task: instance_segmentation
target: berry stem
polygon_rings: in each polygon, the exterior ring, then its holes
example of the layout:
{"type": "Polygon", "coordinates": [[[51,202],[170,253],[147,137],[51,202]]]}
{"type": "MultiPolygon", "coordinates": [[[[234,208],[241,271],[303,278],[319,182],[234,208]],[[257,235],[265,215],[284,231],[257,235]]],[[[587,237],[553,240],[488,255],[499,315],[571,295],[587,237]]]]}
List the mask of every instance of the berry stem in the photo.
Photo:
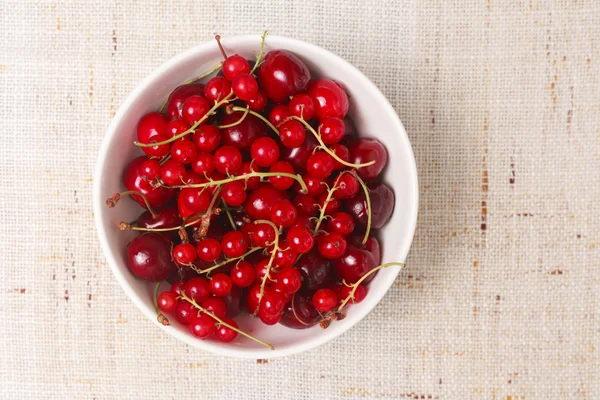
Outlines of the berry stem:
{"type": "Polygon", "coordinates": [[[397,266],[401,268],[404,268],[406,264],[399,262],[389,262],[391,263],[386,263],[378,266],[369,271],[356,282],[350,286],[352,287],[352,290],[348,296],[340,305],[337,312],[341,312],[344,307],[350,300],[354,298],[354,294],[357,288],[368,276],[381,269],[386,268],[390,266],[397,266]]]}
{"type": "MultiPolygon", "coordinates": [[[[249,106],[242,110],[244,110],[244,114],[242,115],[240,119],[232,123],[224,125],[218,125],[217,128],[219,129],[223,129],[233,127],[242,123],[248,114],[249,112],[249,106]]],[[[236,108],[240,108],[242,107],[238,107],[236,108]]],[[[232,107],[235,108],[237,107],[232,107]]]]}
{"type": "MultiPolygon", "coordinates": [[[[278,135],[279,135],[279,130],[266,118],[259,113],[249,110],[248,112],[254,116],[260,119],[264,122],[278,135]]],[[[235,106],[234,106],[230,108],[233,111],[246,111],[246,108],[235,106]]]]}
{"type": "Polygon", "coordinates": [[[372,216],[371,215],[371,209],[372,211],[370,199],[369,190],[365,183],[355,171],[350,172],[356,177],[364,191],[367,205],[367,224],[364,237],[363,236],[362,245],[366,244],[370,233],[372,216]]]}
{"type": "Polygon", "coordinates": [[[196,301],[186,295],[182,290],[180,298],[181,298],[191,304],[197,309],[202,312],[208,315],[220,324],[256,342],[273,350],[275,349],[273,346],[245,332],[225,322],[219,318],[211,312],[197,304],[196,301]]]}
{"type": "Polygon", "coordinates": [[[282,172],[257,172],[253,171],[253,172],[230,177],[225,179],[217,180],[211,180],[208,182],[196,184],[190,184],[174,186],[164,186],[166,187],[183,189],[184,188],[201,188],[218,185],[222,185],[231,182],[241,180],[247,180],[254,177],[262,178],[275,177],[286,177],[294,179],[299,183],[303,191],[307,193],[307,188],[305,183],[302,178],[299,174],[293,174],[282,172]]]}
{"type": "Polygon", "coordinates": [[[256,69],[260,64],[263,56],[264,54],[265,40],[268,32],[269,31],[265,30],[261,38],[261,49],[259,53],[257,55],[255,64],[251,70],[249,74],[253,74],[256,69]]]}
{"type": "Polygon", "coordinates": [[[229,208],[223,199],[222,200],[223,208],[225,211],[227,215],[229,221],[233,230],[237,232],[237,228],[229,208]]]}
{"type": "Polygon", "coordinates": [[[120,193],[116,193],[112,196],[106,200],[106,203],[109,208],[113,208],[122,197],[126,196],[137,195],[141,197],[145,203],[146,207],[153,217],[156,217],[156,213],[154,211],[151,207],[145,195],[138,191],[125,191],[120,193]]]}
{"type": "Polygon", "coordinates": [[[219,48],[224,59],[227,59],[228,57],[221,43],[220,39],[221,39],[220,35],[216,35],[215,38],[215,39],[217,42],[219,48]]]}
{"type": "Polygon", "coordinates": [[[270,279],[270,273],[277,251],[281,249],[278,247],[279,239],[280,232],[278,227],[272,222],[268,220],[258,220],[254,221],[255,224],[264,223],[270,225],[274,229],[275,237],[273,243],[273,249],[268,263],[266,267],[266,271],[261,283],[257,307],[253,314],[255,316],[258,312],[262,298],[264,294],[265,286],[268,279],[270,279]]]}
{"type": "Polygon", "coordinates": [[[190,267],[195,271],[200,274],[208,273],[222,266],[235,261],[242,260],[249,255],[261,249],[260,247],[253,247],[241,256],[233,258],[228,258],[224,261],[214,265],[206,269],[199,269],[192,265],[190,267]]]}
{"type": "MultiPolygon", "coordinates": [[[[186,228],[195,224],[201,221],[201,218],[178,226],[167,228],[150,228],[138,227],[124,221],[121,221],[118,226],[121,231],[129,231],[127,230],[136,231],[162,232],[174,231],[178,231],[182,228],[186,228]]],[[[192,216],[202,216],[206,213],[202,212],[202,213],[193,214],[192,216]]]]}
{"type": "Polygon", "coordinates": [[[219,186],[215,191],[207,209],[206,213],[202,216],[200,225],[199,229],[194,232],[194,239],[199,240],[207,234],[210,224],[211,218],[213,214],[213,209],[219,196],[223,186],[219,186]]]}
{"type": "Polygon", "coordinates": [[[152,147],[167,144],[175,141],[180,139],[189,134],[194,132],[196,128],[211,116],[215,114],[217,109],[224,104],[228,103],[228,101],[233,95],[233,90],[223,99],[218,102],[201,118],[197,121],[187,130],[166,140],[160,142],[142,143],[134,140],[134,144],[139,147],[152,147]]]}
{"type": "Polygon", "coordinates": [[[332,188],[328,189],[328,194],[323,204],[320,208],[320,214],[314,229],[313,231],[313,235],[317,235],[321,224],[323,220],[326,216],[325,214],[327,206],[332,199],[334,192],[338,189],[337,185],[341,176],[345,173],[348,173],[348,171],[344,171],[339,174],[335,181],[332,188]]]}
{"type": "Polygon", "coordinates": [[[155,311],[157,315],[157,321],[163,325],[167,326],[170,325],[168,318],[161,313],[158,307],[158,302],[157,298],[160,285],[161,287],[162,281],[160,281],[156,283],[153,296],[153,301],[155,309],[155,311]]]}
{"type": "Polygon", "coordinates": [[[308,122],[303,119],[296,116],[291,116],[287,119],[294,119],[299,121],[312,133],[319,143],[321,148],[322,148],[330,155],[339,162],[344,165],[353,168],[360,168],[372,165],[376,162],[374,160],[367,163],[357,164],[349,163],[337,156],[335,152],[327,147],[325,143],[322,141],[320,133],[316,132],[308,122]]]}

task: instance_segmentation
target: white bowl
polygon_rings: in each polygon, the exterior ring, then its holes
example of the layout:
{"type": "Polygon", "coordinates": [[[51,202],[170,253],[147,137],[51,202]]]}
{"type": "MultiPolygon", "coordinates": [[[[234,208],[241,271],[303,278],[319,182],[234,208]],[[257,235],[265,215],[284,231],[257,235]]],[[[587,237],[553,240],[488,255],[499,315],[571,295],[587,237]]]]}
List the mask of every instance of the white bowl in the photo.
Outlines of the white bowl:
{"type": "MultiPolygon", "coordinates": [[[[222,59],[216,43],[212,41],[193,48],[169,60],[143,81],[122,105],[112,122],[104,139],[97,163],[94,184],[94,212],[100,242],[111,269],[123,289],[142,312],[163,330],[190,345],[222,355],[245,358],[264,359],[290,355],[314,348],[340,335],[356,324],[372,310],[390,288],[399,272],[398,267],[391,267],[380,271],[369,285],[367,298],[359,304],[348,307],[347,317],[341,321],[335,321],[324,331],[318,325],[304,330],[295,330],[279,325],[268,327],[249,316],[238,318],[240,327],[274,346],[274,351],[238,335],[234,343],[222,343],[215,340],[200,340],[191,336],[186,328],[170,318],[172,326],[163,326],[157,322],[152,299],[152,284],[135,278],[128,269],[126,261],[126,245],[134,236],[134,232],[120,232],[117,227],[118,221],[134,221],[143,210],[131,200],[121,201],[116,208],[108,209],[104,200],[114,193],[124,190],[122,172],[129,161],[141,153],[132,143],[136,138],[136,124],[145,113],[157,110],[174,88],[210,69],[222,59]]],[[[350,98],[350,114],[360,135],[375,137],[385,145],[390,156],[384,175],[385,182],[393,188],[396,198],[395,208],[391,219],[379,233],[383,250],[382,262],[405,261],[415,230],[418,208],[418,187],[416,165],[410,143],[404,128],[393,108],[376,86],[357,69],[339,57],[317,46],[297,40],[278,36],[267,36],[266,50],[283,49],[294,53],[304,61],[314,77],[326,77],[336,80],[345,88],[350,98]]],[[[260,35],[224,38],[222,42],[229,54],[237,53],[251,60],[260,49],[260,35]]]]}

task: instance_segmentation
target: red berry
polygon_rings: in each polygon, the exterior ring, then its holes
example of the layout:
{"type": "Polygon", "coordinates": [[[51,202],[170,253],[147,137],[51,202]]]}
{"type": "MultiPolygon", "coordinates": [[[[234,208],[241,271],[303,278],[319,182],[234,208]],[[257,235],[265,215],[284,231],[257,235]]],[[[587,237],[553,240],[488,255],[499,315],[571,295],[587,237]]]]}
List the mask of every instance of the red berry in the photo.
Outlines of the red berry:
{"type": "Polygon", "coordinates": [[[260,310],[268,314],[278,314],[282,312],[286,302],[285,296],[281,293],[273,290],[265,290],[262,298],[260,302],[260,310]]]}
{"type": "Polygon", "coordinates": [[[300,254],[304,254],[309,252],[313,248],[314,244],[314,239],[312,233],[308,229],[300,227],[293,227],[288,230],[288,233],[286,239],[291,249],[300,254]]]}
{"type": "Polygon", "coordinates": [[[321,135],[321,138],[325,144],[335,144],[341,141],[345,134],[345,125],[344,121],[340,118],[335,117],[331,117],[325,119],[319,124],[318,131],[321,135]]]}
{"type": "Polygon", "coordinates": [[[204,85],[200,83],[191,83],[187,84],[181,85],[174,90],[170,95],[167,102],[167,108],[166,106],[167,113],[170,119],[180,119],[182,116],[182,110],[184,101],[188,98],[193,95],[199,95],[203,94],[204,85]]]}
{"type": "MultiPolygon", "coordinates": [[[[237,337],[238,333],[234,330],[222,324],[220,324],[215,333],[216,337],[222,342],[231,342],[237,337]]],[[[234,319],[228,318],[222,318],[223,322],[238,329],[238,325],[234,319]]]]}
{"type": "Polygon", "coordinates": [[[225,234],[221,240],[221,244],[222,250],[224,255],[230,258],[234,258],[242,256],[247,250],[249,246],[249,241],[247,237],[243,232],[237,231],[232,231],[225,234]]]}
{"type": "Polygon", "coordinates": [[[204,95],[209,104],[213,105],[222,100],[231,93],[231,84],[228,80],[223,77],[219,76],[215,76],[209,80],[204,88],[204,95]]]}
{"type": "Polygon", "coordinates": [[[180,164],[190,164],[196,158],[197,152],[196,147],[191,140],[180,140],[173,142],[170,152],[171,154],[171,158],[176,162],[180,164]]]}
{"type": "Polygon", "coordinates": [[[213,157],[210,153],[203,152],[199,152],[196,157],[192,162],[191,166],[193,171],[197,174],[201,176],[209,176],[213,172],[215,167],[213,157]]]}
{"type": "Polygon", "coordinates": [[[333,195],[337,198],[342,199],[349,199],[355,197],[359,191],[360,185],[357,178],[353,174],[347,173],[343,173],[338,176],[335,181],[334,180],[336,189],[333,195]]]}
{"type": "MultiPolygon", "coordinates": [[[[362,284],[357,286],[353,296],[348,303],[355,304],[362,302],[367,294],[367,290],[362,284]]],[[[340,292],[340,300],[343,301],[349,297],[350,297],[352,291],[352,287],[347,286],[343,285],[340,292]]]]}
{"type": "Polygon", "coordinates": [[[221,254],[221,243],[217,240],[213,238],[205,238],[199,242],[196,248],[198,258],[203,261],[209,262],[218,259],[221,254]]]}
{"type": "MultiPolygon", "coordinates": [[[[282,191],[290,188],[294,184],[294,179],[286,176],[270,176],[269,179],[269,183],[275,188],[282,191]]],[[[281,172],[290,174],[294,174],[294,168],[288,162],[284,161],[279,161],[273,164],[269,170],[269,172],[281,172]]]]}
{"type": "Polygon", "coordinates": [[[326,79],[316,79],[310,83],[307,92],[309,96],[313,99],[315,107],[315,114],[317,119],[322,121],[329,117],[335,117],[342,118],[347,114],[349,107],[348,98],[344,90],[336,82],[326,79]]]}
{"type": "Polygon", "coordinates": [[[238,123],[243,115],[242,111],[237,111],[230,114],[225,114],[220,122],[224,125],[235,124],[233,126],[221,129],[222,141],[224,145],[234,146],[241,151],[246,151],[250,149],[252,144],[256,139],[267,135],[269,128],[264,122],[257,117],[251,114],[247,115],[242,121],[241,123],[238,123]]]}
{"type": "MultiPolygon", "coordinates": [[[[325,207],[325,214],[328,215],[332,214],[340,210],[342,204],[340,199],[339,201],[339,199],[335,197],[330,197],[329,201],[325,207]]],[[[323,207],[327,198],[327,194],[325,193],[317,197],[316,201],[319,206],[323,207]]]]}
{"type": "Polygon", "coordinates": [[[273,186],[266,183],[261,183],[258,188],[249,193],[244,204],[244,209],[247,215],[252,219],[269,219],[271,209],[274,203],[281,199],[287,199],[287,194],[276,189],[273,186]]]}
{"type": "Polygon", "coordinates": [[[176,295],[176,296],[180,296],[181,294],[181,287],[183,283],[180,281],[176,281],[171,285],[170,292],[172,293],[176,295]]]}
{"type": "Polygon", "coordinates": [[[206,314],[201,314],[194,318],[190,322],[190,332],[196,337],[201,339],[205,339],[210,337],[214,335],[215,329],[215,323],[214,319],[206,314]]]}
{"type": "Polygon", "coordinates": [[[295,196],[293,203],[297,209],[299,213],[307,216],[311,217],[315,215],[317,211],[317,205],[316,207],[317,202],[315,198],[311,196],[302,193],[295,196]]]}
{"type": "Polygon", "coordinates": [[[216,317],[221,319],[225,317],[227,312],[227,307],[225,303],[222,299],[215,297],[210,297],[203,301],[201,305],[202,307],[216,316],[216,317]]]}
{"type": "Polygon", "coordinates": [[[257,94],[258,90],[258,84],[255,78],[248,74],[243,74],[236,77],[232,82],[232,88],[233,92],[238,98],[242,100],[247,101],[251,99],[257,94]]]}
{"type": "MultiPolygon", "coordinates": [[[[163,157],[169,153],[169,144],[164,144],[148,147],[141,147],[145,154],[150,157],[163,157]]],[[[157,135],[152,137],[148,143],[158,143],[167,140],[166,136],[161,135],[157,135]]]]}
{"type": "Polygon", "coordinates": [[[290,247],[286,241],[284,241],[279,243],[279,249],[276,253],[274,259],[274,265],[278,267],[278,268],[291,267],[296,261],[298,254],[295,250],[290,247]]]}
{"type": "Polygon", "coordinates": [[[271,225],[264,223],[259,223],[254,225],[252,236],[252,240],[256,245],[256,246],[265,248],[269,246],[273,242],[275,238],[275,233],[274,229],[271,225]]]}
{"type": "Polygon", "coordinates": [[[241,288],[244,288],[249,286],[254,282],[255,278],[255,271],[253,266],[249,263],[245,261],[241,261],[232,267],[230,273],[230,277],[233,284],[241,288]]]}
{"type": "Polygon", "coordinates": [[[295,293],[300,290],[302,284],[301,273],[296,269],[291,267],[287,267],[280,270],[277,276],[277,280],[275,284],[276,289],[278,289],[285,293],[291,294],[295,293]]]}
{"type": "Polygon", "coordinates": [[[286,228],[292,226],[296,222],[297,216],[297,210],[291,202],[287,200],[280,200],[275,203],[271,209],[271,220],[275,225],[280,226],[286,228]]]}
{"type": "MultiPolygon", "coordinates": [[[[306,194],[313,196],[317,196],[325,192],[327,188],[322,179],[316,178],[306,175],[302,177],[302,178],[306,185],[308,190],[306,194]]],[[[297,187],[300,192],[301,187],[298,185],[297,187]]]]}
{"type": "Polygon", "coordinates": [[[177,295],[169,291],[163,292],[158,295],[157,300],[158,307],[161,312],[166,313],[170,313],[174,312],[177,306],[177,295]]]}
{"type": "Polygon", "coordinates": [[[357,164],[375,161],[375,163],[371,165],[357,169],[357,172],[361,178],[367,181],[372,181],[381,173],[387,162],[387,152],[384,146],[380,142],[375,139],[369,138],[361,138],[355,142],[350,146],[351,162],[357,164]]]}
{"type": "Polygon", "coordinates": [[[182,120],[177,119],[169,122],[166,129],[165,136],[169,139],[186,131],[190,128],[190,126],[182,120]]]}
{"type": "Polygon", "coordinates": [[[210,283],[211,287],[211,291],[215,296],[222,297],[228,294],[231,290],[232,286],[232,282],[229,276],[223,273],[218,273],[211,277],[210,283]]]}
{"type": "Polygon", "coordinates": [[[247,308],[249,313],[252,314],[256,312],[259,302],[261,291],[261,286],[260,284],[256,284],[250,288],[247,293],[246,298],[246,302],[247,308]]]}
{"type": "Polygon", "coordinates": [[[233,174],[241,167],[242,163],[242,156],[239,150],[235,147],[226,145],[219,148],[215,151],[214,157],[215,167],[217,171],[223,174],[233,174]]]}
{"type": "Polygon", "coordinates": [[[193,213],[202,212],[207,210],[210,204],[211,198],[208,191],[197,188],[184,188],[179,192],[178,200],[181,200],[182,204],[185,208],[193,213]]]}
{"type": "Polygon", "coordinates": [[[165,116],[157,112],[152,112],[145,115],[139,120],[137,128],[137,138],[140,143],[149,143],[153,141],[159,142],[154,138],[157,136],[165,137],[166,140],[167,132],[168,122],[165,116]]]}
{"type": "Polygon", "coordinates": [[[304,143],[306,136],[305,130],[303,125],[299,121],[295,120],[289,120],[282,123],[279,127],[279,133],[281,142],[285,147],[290,148],[295,148],[299,147],[304,143]]]}
{"type": "Polygon", "coordinates": [[[186,301],[181,301],[176,305],[175,316],[177,321],[184,325],[189,325],[191,320],[197,316],[198,310],[190,303],[186,301]]]}
{"type": "MultiPolygon", "coordinates": [[[[255,168],[250,161],[245,161],[235,175],[240,175],[249,174],[253,172],[260,172],[260,168],[255,168]]],[[[245,181],[246,189],[250,191],[256,189],[260,184],[260,177],[251,177],[245,181]]]]}
{"type": "Polygon", "coordinates": [[[127,265],[130,271],[137,277],[150,281],[161,281],[172,275],[176,272],[176,266],[172,261],[171,254],[172,242],[163,236],[155,232],[151,232],[135,237],[127,246],[127,265]]]}
{"type": "Polygon", "coordinates": [[[209,125],[201,125],[195,130],[193,137],[193,141],[199,151],[211,153],[219,146],[221,138],[219,131],[215,126],[209,125]]]}
{"type": "Polygon", "coordinates": [[[347,242],[341,234],[334,232],[319,236],[317,243],[319,252],[324,258],[331,259],[336,259],[344,255],[347,247],[347,242]]]}
{"type": "Polygon", "coordinates": [[[224,76],[227,80],[232,81],[237,77],[243,74],[247,74],[250,72],[250,68],[249,64],[247,60],[241,56],[236,54],[227,58],[223,63],[222,71],[224,76]]]}
{"type": "MultiPolygon", "coordinates": [[[[344,145],[338,143],[329,146],[332,151],[341,159],[347,162],[350,162],[350,153],[347,147],[344,145]]],[[[334,171],[341,170],[346,168],[347,167],[338,161],[339,160],[334,159],[334,171]]]]}
{"type": "Polygon", "coordinates": [[[192,244],[187,243],[183,243],[175,246],[172,251],[172,257],[175,263],[180,266],[184,266],[192,264],[195,260],[196,256],[196,250],[192,244]]]}
{"type": "Polygon", "coordinates": [[[330,176],[333,171],[333,163],[334,159],[330,155],[324,151],[317,151],[309,157],[307,163],[306,168],[308,175],[320,179],[324,179],[330,176]]]}
{"type": "Polygon", "coordinates": [[[160,177],[161,171],[161,165],[157,160],[153,159],[148,159],[141,163],[140,169],[142,176],[151,181],[156,181],[160,177]]]}
{"type": "Polygon", "coordinates": [[[334,291],[330,289],[326,288],[317,290],[313,295],[312,300],[315,308],[320,312],[325,313],[331,311],[337,304],[338,300],[336,295],[334,291]]]}
{"type": "Polygon", "coordinates": [[[204,97],[197,95],[188,97],[183,104],[182,109],[182,119],[191,126],[201,119],[207,114],[211,107],[207,101],[204,97]]]}
{"type": "Polygon", "coordinates": [[[259,89],[254,96],[246,101],[250,109],[254,110],[255,111],[261,111],[264,109],[267,104],[267,99],[263,91],[259,89]]]}
{"type": "Polygon", "coordinates": [[[290,116],[289,107],[285,105],[276,105],[269,114],[269,120],[276,128],[290,116]]]}
{"type": "Polygon", "coordinates": [[[174,186],[182,184],[182,179],[186,171],[184,167],[173,160],[168,160],[161,166],[161,179],[163,183],[169,186],[174,186]]]}
{"type": "Polygon", "coordinates": [[[274,314],[270,314],[261,309],[258,314],[259,317],[261,321],[262,322],[267,325],[274,325],[280,321],[282,317],[282,313],[274,314]]]}
{"type": "Polygon", "coordinates": [[[210,285],[205,279],[197,277],[199,278],[193,278],[183,284],[181,290],[185,292],[186,295],[198,303],[202,302],[208,298],[210,294],[210,285]]]}
{"type": "Polygon", "coordinates": [[[335,232],[347,237],[349,235],[354,231],[355,226],[353,218],[348,213],[344,212],[338,212],[330,216],[332,217],[327,221],[327,230],[330,232],[335,232]]]}
{"type": "Polygon", "coordinates": [[[261,167],[270,167],[278,161],[280,154],[279,147],[276,142],[272,138],[268,137],[260,137],[253,142],[250,151],[251,156],[255,164],[261,167]]]}
{"type": "Polygon", "coordinates": [[[297,94],[290,100],[289,107],[290,114],[301,118],[307,121],[313,118],[315,114],[315,106],[313,101],[311,97],[306,94],[297,94]]]}
{"type": "Polygon", "coordinates": [[[221,195],[226,204],[230,206],[235,207],[242,205],[246,198],[246,193],[244,185],[241,181],[233,181],[225,184],[222,187],[221,195]]]}

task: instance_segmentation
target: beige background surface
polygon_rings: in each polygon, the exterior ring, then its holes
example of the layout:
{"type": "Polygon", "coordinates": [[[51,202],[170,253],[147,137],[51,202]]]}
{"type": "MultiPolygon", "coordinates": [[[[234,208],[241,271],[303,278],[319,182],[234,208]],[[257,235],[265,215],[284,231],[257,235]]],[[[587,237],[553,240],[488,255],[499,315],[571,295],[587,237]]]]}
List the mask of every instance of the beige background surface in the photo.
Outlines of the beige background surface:
{"type": "Polygon", "coordinates": [[[318,1],[33,1],[1,0],[0,5],[0,189],[0,249],[2,257],[0,347],[0,398],[103,399],[125,398],[276,399],[600,399],[600,85],[600,3],[592,0],[318,1]],[[118,106],[139,82],[166,59],[219,33],[225,35],[260,33],[264,28],[323,46],[349,60],[375,82],[392,102],[410,134],[419,168],[421,198],[419,222],[407,269],[373,313],[343,337],[308,353],[266,363],[228,359],[197,351],[160,332],[132,305],[113,278],[98,245],[91,210],[91,186],[96,155],[106,129],[118,106]]]}

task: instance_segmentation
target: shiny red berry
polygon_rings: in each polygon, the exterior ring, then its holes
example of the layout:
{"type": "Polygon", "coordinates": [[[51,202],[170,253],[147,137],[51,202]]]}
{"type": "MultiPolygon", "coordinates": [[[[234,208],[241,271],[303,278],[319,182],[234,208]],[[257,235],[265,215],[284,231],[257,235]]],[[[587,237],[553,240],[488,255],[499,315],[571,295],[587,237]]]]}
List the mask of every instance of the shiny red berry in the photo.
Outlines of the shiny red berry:
{"type": "Polygon", "coordinates": [[[214,162],[213,156],[209,153],[203,152],[199,152],[196,156],[196,158],[192,161],[191,166],[193,171],[200,176],[209,176],[213,172],[215,167],[214,162]]]}
{"type": "Polygon", "coordinates": [[[290,116],[289,107],[285,105],[277,105],[273,107],[269,114],[269,120],[276,128],[290,116]]]}
{"type": "Polygon", "coordinates": [[[315,106],[313,101],[311,97],[306,94],[297,94],[290,100],[289,107],[290,114],[298,117],[303,119],[307,121],[313,118],[315,114],[315,106]]]}
{"type": "MultiPolygon", "coordinates": [[[[231,342],[237,337],[238,333],[234,330],[222,324],[220,324],[217,328],[215,335],[220,342],[231,342]]],[[[222,318],[223,322],[237,329],[238,329],[238,325],[234,319],[228,318],[222,318]]]]}
{"type": "Polygon", "coordinates": [[[289,120],[282,123],[279,127],[279,133],[281,142],[285,147],[290,148],[295,148],[299,147],[304,143],[306,136],[305,130],[303,125],[299,121],[295,120],[289,120]]]}
{"type": "Polygon", "coordinates": [[[199,151],[211,153],[220,145],[221,137],[219,131],[215,126],[209,125],[201,125],[195,130],[193,137],[193,141],[199,151]]]}
{"type": "Polygon", "coordinates": [[[232,286],[232,282],[231,278],[227,275],[223,273],[217,273],[210,278],[211,291],[215,296],[222,297],[228,294],[231,290],[232,286]]]}
{"type": "Polygon", "coordinates": [[[195,317],[191,320],[189,325],[191,334],[196,337],[201,339],[205,339],[210,337],[214,335],[215,329],[215,320],[211,317],[203,313],[195,317]]]}
{"type": "Polygon", "coordinates": [[[211,107],[207,101],[204,97],[197,95],[188,97],[183,104],[182,109],[182,119],[191,126],[201,119],[207,114],[211,107]]]}
{"type": "Polygon", "coordinates": [[[347,247],[347,243],[343,236],[338,233],[333,232],[327,234],[321,235],[317,240],[317,245],[319,252],[324,258],[329,259],[336,259],[344,255],[347,247]]]}
{"type": "MultiPolygon", "coordinates": [[[[355,304],[362,302],[367,294],[367,290],[362,284],[357,286],[355,291],[353,295],[348,303],[355,304]]],[[[344,301],[346,299],[351,296],[352,291],[352,287],[347,286],[343,285],[340,291],[340,300],[344,301]]]]}
{"type": "Polygon", "coordinates": [[[335,117],[331,117],[325,119],[319,124],[318,131],[321,135],[321,138],[325,144],[335,144],[339,142],[343,139],[345,132],[345,125],[344,121],[340,118],[335,117]]]}
{"type": "Polygon", "coordinates": [[[213,238],[205,238],[199,242],[196,248],[197,255],[200,260],[208,262],[218,259],[222,251],[221,247],[221,243],[217,240],[213,238]]]}
{"type": "Polygon", "coordinates": [[[239,150],[235,147],[226,145],[219,148],[215,151],[214,155],[215,169],[219,172],[226,175],[235,173],[242,165],[242,156],[239,150]]]}
{"type": "Polygon", "coordinates": [[[316,178],[323,179],[329,177],[333,171],[334,164],[333,163],[333,158],[329,154],[324,151],[317,151],[309,157],[307,163],[306,168],[308,175],[316,178]]]}
{"type": "Polygon", "coordinates": [[[302,283],[301,273],[296,269],[291,267],[287,267],[280,270],[277,276],[277,280],[275,284],[275,288],[280,290],[283,292],[291,294],[295,293],[301,289],[302,283]]]}
{"type": "Polygon", "coordinates": [[[209,104],[213,105],[223,99],[230,94],[231,88],[231,83],[226,78],[219,76],[215,76],[209,80],[204,88],[204,95],[209,104]]]}
{"type": "Polygon", "coordinates": [[[289,245],[294,251],[300,254],[304,254],[309,252],[313,248],[314,244],[314,238],[312,234],[308,229],[300,227],[291,227],[288,231],[286,238],[289,245]]]}
{"type": "Polygon", "coordinates": [[[229,56],[223,63],[222,69],[224,77],[228,80],[232,81],[239,76],[250,72],[250,67],[248,62],[243,56],[237,55],[229,56]]]}
{"type": "Polygon", "coordinates": [[[172,251],[172,256],[173,260],[177,265],[182,266],[190,265],[195,261],[196,257],[196,250],[192,244],[187,243],[183,243],[175,246],[172,251]]]}
{"type": "Polygon", "coordinates": [[[275,225],[280,226],[286,228],[292,226],[296,222],[297,216],[297,211],[294,205],[290,201],[286,200],[280,200],[275,203],[271,209],[271,220],[275,225]]]}
{"type": "Polygon", "coordinates": [[[157,300],[158,307],[161,312],[166,313],[170,313],[174,312],[177,306],[177,295],[169,291],[163,292],[158,295],[157,300]]]}
{"type": "Polygon", "coordinates": [[[257,94],[258,90],[258,84],[255,78],[248,74],[243,74],[236,77],[232,82],[232,88],[233,92],[238,98],[242,100],[247,101],[251,99],[257,94]]]}
{"type": "Polygon", "coordinates": [[[222,186],[221,196],[227,205],[234,207],[239,206],[243,204],[246,198],[246,192],[243,181],[233,181],[227,183],[222,186]]]}
{"type": "Polygon", "coordinates": [[[226,315],[227,311],[227,307],[225,303],[222,299],[215,297],[210,297],[203,301],[201,305],[202,307],[213,314],[217,317],[223,319],[226,315]]]}
{"type": "Polygon", "coordinates": [[[255,270],[253,266],[249,263],[245,261],[241,261],[234,265],[230,271],[230,277],[234,285],[243,288],[250,286],[254,282],[255,278],[255,270]]]}
{"type": "Polygon", "coordinates": [[[250,154],[255,164],[261,167],[270,167],[278,161],[280,154],[279,147],[276,141],[269,137],[260,137],[253,142],[250,150],[250,154]]]}
{"type": "Polygon", "coordinates": [[[319,311],[323,313],[329,312],[334,309],[337,304],[338,299],[334,291],[327,288],[316,290],[316,292],[313,295],[312,300],[315,308],[319,311]]]}
{"type": "Polygon", "coordinates": [[[191,140],[178,140],[173,143],[170,150],[171,158],[176,162],[180,164],[190,164],[196,158],[197,152],[196,146],[194,144],[191,140]]]}
{"type": "Polygon", "coordinates": [[[222,239],[221,242],[222,251],[224,255],[230,258],[240,257],[246,252],[249,246],[249,241],[245,233],[238,231],[232,231],[225,234],[222,239]]]}
{"type": "Polygon", "coordinates": [[[327,230],[330,232],[335,232],[340,234],[344,236],[348,236],[354,231],[355,225],[353,218],[348,213],[344,212],[338,212],[331,215],[331,218],[327,222],[327,230]]]}
{"type": "MultiPolygon", "coordinates": [[[[275,188],[282,191],[290,188],[294,184],[294,179],[290,177],[284,176],[270,176],[269,179],[269,183],[275,188]]],[[[294,169],[291,164],[285,161],[279,161],[274,163],[269,170],[269,172],[281,172],[289,174],[294,174],[294,169]]]]}

